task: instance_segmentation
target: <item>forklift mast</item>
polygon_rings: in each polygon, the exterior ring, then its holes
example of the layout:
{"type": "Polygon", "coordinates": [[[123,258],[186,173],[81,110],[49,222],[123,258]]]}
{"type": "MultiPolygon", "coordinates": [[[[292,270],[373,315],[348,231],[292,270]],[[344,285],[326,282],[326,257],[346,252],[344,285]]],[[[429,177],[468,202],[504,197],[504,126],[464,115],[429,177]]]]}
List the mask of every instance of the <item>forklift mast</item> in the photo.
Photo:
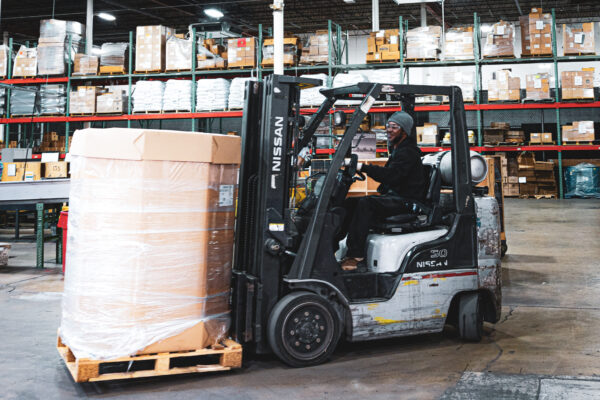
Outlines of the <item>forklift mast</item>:
{"type": "MultiPolygon", "coordinates": [[[[300,92],[303,87],[320,86],[319,80],[276,75],[270,75],[262,82],[247,82],[245,94],[245,106],[242,123],[242,159],[240,173],[232,283],[232,334],[242,343],[258,353],[271,352],[265,333],[270,312],[278,301],[289,291],[290,283],[311,279],[324,261],[316,257],[338,171],[351,148],[352,140],[364,118],[376,100],[401,101],[403,109],[414,116],[414,95],[444,95],[450,98],[451,108],[452,159],[454,171],[454,207],[458,216],[457,220],[474,218],[474,203],[472,194],[468,144],[462,95],[459,88],[409,85],[389,85],[374,83],[360,83],[346,87],[320,90],[326,99],[303,129],[304,117],[300,115],[300,92]],[[299,151],[310,143],[319,124],[339,99],[360,101],[333,156],[309,224],[299,243],[293,244],[297,234],[291,221],[293,208],[291,191],[296,183],[295,163],[299,151]],[[291,248],[298,248],[295,254],[291,248]]],[[[470,251],[457,255],[457,264],[466,265],[477,259],[473,244],[470,251]]],[[[467,228],[463,239],[476,244],[475,232],[467,228]]]]}

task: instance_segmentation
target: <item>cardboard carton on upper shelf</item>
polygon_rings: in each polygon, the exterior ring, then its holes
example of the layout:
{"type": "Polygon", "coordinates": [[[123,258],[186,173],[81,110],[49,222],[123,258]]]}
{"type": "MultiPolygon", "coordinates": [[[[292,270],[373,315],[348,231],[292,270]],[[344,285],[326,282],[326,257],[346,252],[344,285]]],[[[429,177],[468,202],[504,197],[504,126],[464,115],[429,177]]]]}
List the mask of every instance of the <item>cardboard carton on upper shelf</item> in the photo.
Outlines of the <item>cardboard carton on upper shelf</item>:
{"type": "Polygon", "coordinates": [[[561,96],[563,100],[570,99],[594,99],[594,68],[583,68],[582,71],[561,71],[561,96]]]}
{"type": "MultiPolygon", "coordinates": [[[[298,51],[301,50],[301,45],[299,39],[296,37],[287,37],[283,39],[284,54],[283,52],[283,61],[284,65],[288,66],[292,66],[297,63],[298,51]]],[[[261,65],[264,66],[274,66],[274,39],[265,39],[263,45],[262,52],[263,55],[261,65]]]]}
{"type": "Polygon", "coordinates": [[[595,54],[595,22],[589,22],[587,23],[583,23],[563,24],[563,46],[565,55],[578,55],[595,54]]]}
{"type": "Polygon", "coordinates": [[[12,77],[33,77],[37,75],[37,48],[28,48],[24,46],[21,46],[15,57],[13,70],[12,73],[12,77]]]}
{"type": "Polygon", "coordinates": [[[562,126],[562,142],[583,142],[594,141],[595,139],[594,121],[574,121],[572,125],[568,125],[562,126]]]}
{"type": "Polygon", "coordinates": [[[435,146],[439,144],[438,135],[438,125],[434,123],[426,123],[421,127],[417,127],[417,140],[418,144],[425,145],[433,145],[435,146]]]}
{"type": "Polygon", "coordinates": [[[509,57],[515,57],[514,46],[514,28],[512,24],[504,21],[500,21],[493,25],[491,30],[487,35],[483,50],[483,58],[509,57]]]}
{"type": "Polygon", "coordinates": [[[520,101],[520,78],[511,76],[511,70],[500,70],[494,72],[493,77],[488,83],[488,101],[520,101]]]}
{"type": "Polygon", "coordinates": [[[70,92],[70,114],[94,114],[96,111],[96,95],[101,91],[100,87],[92,86],[79,86],[77,90],[70,92]]]}
{"type": "Polygon", "coordinates": [[[47,162],[43,163],[43,177],[47,179],[50,178],[68,178],[68,162],[59,161],[57,162],[47,162]]]}
{"type": "Polygon", "coordinates": [[[256,40],[252,37],[244,37],[246,38],[228,39],[227,57],[228,67],[233,68],[248,67],[252,68],[256,66],[256,40]]]}
{"type": "Polygon", "coordinates": [[[98,71],[99,64],[99,60],[98,56],[82,54],[79,53],[75,55],[74,64],[73,75],[97,75],[98,71]]]}
{"type": "Polygon", "coordinates": [[[36,181],[41,179],[41,163],[38,161],[30,161],[28,162],[3,162],[2,179],[3,182],[26,181],[36,181]]]}
{"type": "Polygon", "coordinates": [[[531,55],[552,55],[552,18],[551,14],[542,12],[541,8],[534,8],[529,15],[529,31],[531,51],[531,55]]]}
{"type": "Polygon", "coordinates": [[[137,26],[136,31],[135,71],[139,72],[156,71],[163,71],[165,68],[166,54],[166,44],[167,38],[174,36],[174,29],[159,25],[152,26],[137,26]]]}
{"type": "Polygon", "coordinates": [[[474,59],[473,44],[473,27],[469,26],[464,28],[452,28],[445,33],[444,56],[446,60],[469,60],[474,59]]]}
{"type": "Polygon", "coordinates": [[[550,95],[549,74],[547,73],[538,73],[534,74],[530,74],[526,75],[526,98],[533,100],[542,100],[551,99],[550,95]]]}
{"type": "Polygon", "coordinates": [[[441,51],[440,45],[441,31],[441,26],[425,26],[427,27],[422,27],[410,29],[406,34],[406,59],[420,59],[437,60],[441,51]]]}

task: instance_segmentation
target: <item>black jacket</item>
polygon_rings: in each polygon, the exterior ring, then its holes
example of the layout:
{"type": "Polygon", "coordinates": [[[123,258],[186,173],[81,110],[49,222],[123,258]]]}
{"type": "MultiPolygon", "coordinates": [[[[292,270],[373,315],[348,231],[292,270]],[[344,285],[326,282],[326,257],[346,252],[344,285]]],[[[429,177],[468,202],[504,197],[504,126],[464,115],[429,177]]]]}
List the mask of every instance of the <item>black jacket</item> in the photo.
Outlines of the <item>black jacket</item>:
{"type": "Polygon", "coordinates": [[[425,193],[427,186],[427,178],[421,160],[422,153],[413,139],[407,138],[394,149],[384,167],[373,165],[363,165],[362,170],[371,178],[381,183],[377,191],[383,194],[391,194],[420,201],[424,200],[425,193]]]}

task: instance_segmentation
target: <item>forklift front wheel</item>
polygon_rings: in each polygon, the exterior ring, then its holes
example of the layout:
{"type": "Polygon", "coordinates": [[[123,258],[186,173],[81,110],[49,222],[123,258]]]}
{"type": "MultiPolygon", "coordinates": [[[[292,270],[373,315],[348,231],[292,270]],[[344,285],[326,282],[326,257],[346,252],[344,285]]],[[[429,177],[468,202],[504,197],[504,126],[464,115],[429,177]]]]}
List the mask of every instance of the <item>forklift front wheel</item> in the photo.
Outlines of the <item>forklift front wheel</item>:
{"type": "Polygon", "coordinates": [[[268,322],[268,337],[270,346],[274,353],[286,364],[293,367],[303,367],[320,364],[326,361],[334,351],[340,336],[340,324],[338,316],[330,303],[325,299],[311,292],[299,291],[290,294],[282,298],[274,307],[268,322]]]}

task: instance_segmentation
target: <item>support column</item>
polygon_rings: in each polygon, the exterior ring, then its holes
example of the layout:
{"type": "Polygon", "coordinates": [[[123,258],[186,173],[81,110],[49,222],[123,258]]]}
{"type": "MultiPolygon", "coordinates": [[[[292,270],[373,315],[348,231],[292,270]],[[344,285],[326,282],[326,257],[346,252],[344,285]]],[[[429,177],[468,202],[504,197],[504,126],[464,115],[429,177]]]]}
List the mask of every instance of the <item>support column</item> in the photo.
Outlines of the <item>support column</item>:
{"type": "Polygon", "coordinates": [[[379,31],[379,0],[372,0],[372,31],[374,32],[379,31]]]}
{"type": "Polygon", "coordinates": [[[284,0],[274,0],[274,1],[271,7],[273,10],[273,27],[274,49],[274,74],[283,75],[284,71],[283,64],[283,53],[284,45],[283,47],[284,31],[283,27],[284,23],[284,0]]]}
{"type": "Polygon", "coordinates": [[[420,7],[421,27],[426,27],[427,25],[426,11],[426,7],[425,3],[421,3],[420,7]]]}

